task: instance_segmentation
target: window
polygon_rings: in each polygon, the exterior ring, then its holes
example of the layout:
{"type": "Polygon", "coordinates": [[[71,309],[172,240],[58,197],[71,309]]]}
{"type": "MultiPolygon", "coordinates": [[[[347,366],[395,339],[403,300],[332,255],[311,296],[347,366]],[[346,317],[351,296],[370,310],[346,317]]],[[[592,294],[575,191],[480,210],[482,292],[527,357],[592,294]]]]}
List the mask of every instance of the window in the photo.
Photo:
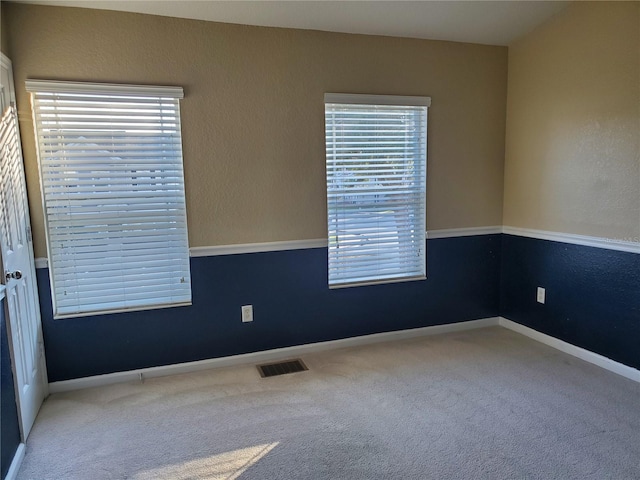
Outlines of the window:
{"type": "Polygon", "coordinates": [[[27,90],[31,93],[44,209],[51,287],[55,318],[191,304],[190,276],[180,124],[179,99],[183,97],[182,89],[177,87],[152,87],[41,81],[26,81],[27,90]]]}
{"type": "Polygon", "coordinates": [[[328,259],[329,284],[331,288],[398,281],[424,279],[426,274],[426,226],[425,221],[426,199],[426,161],[427,109],[430,104],[430,97],[403,97],[368,95],[325,94],[325,119],[329,254],[328,259]]]}

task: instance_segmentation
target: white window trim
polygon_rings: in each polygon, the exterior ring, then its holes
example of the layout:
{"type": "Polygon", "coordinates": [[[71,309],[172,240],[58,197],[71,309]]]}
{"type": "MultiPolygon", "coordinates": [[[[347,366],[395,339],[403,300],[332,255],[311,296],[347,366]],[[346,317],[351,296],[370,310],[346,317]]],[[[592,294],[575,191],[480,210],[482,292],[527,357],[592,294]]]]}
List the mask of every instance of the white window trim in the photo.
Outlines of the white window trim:
{"type": "Polygon", "coordinates": [[[123,96],[128,96],[151,95],[170,98],[180,99],[184,98],[183,87],[169,86],[133,85],[85,82],[59,81],[34,80],[26,80],[25,84],[27,92],[74,93],[78,91],[79,85],[83,92],[101,94],[117,94],[123,96]]]}
{"type": "Polygon", "coordinates": [[[431,97],[415,96],[372,95],[362,94],[326,93],[325,93],[324,98],[324,103],[354,104],[357,105],[386,105],[409,106],[420,106],[431,107],[431,97]]]}

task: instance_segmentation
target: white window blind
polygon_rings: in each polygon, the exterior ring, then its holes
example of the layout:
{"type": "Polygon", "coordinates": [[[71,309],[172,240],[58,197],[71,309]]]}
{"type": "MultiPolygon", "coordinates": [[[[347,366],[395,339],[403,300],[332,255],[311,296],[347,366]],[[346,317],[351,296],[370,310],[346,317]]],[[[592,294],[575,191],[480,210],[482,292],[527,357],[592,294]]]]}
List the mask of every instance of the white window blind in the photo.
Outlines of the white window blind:
{"type": "Polygon", "coordinates": [[[190,273],[183,173],[179,101],[184,96],[180,87],[156,87],[37,81],[27,81],[26,86],[32,97],[33,114],[36,131],[54,314],[55,318],[189,304],[191,300],[190,273]]]}
{"type": "Polygon", "coordinates": [[[335,94],[325,94],[326,163],[328,211],[328,270],[329,284],[331,288],[376,283],[421,279],[426,275],[425,244],[427,108],[430,104],[430,97],[405,97],[335,94]]]}

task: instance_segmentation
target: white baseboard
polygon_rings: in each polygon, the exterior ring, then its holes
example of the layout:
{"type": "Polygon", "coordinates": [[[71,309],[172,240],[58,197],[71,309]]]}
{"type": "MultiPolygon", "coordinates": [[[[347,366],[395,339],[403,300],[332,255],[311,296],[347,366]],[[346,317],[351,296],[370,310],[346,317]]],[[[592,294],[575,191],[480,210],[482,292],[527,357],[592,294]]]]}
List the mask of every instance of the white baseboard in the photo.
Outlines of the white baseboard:
{"type": "Polygon", "coordinates": [[[140,381],[141,378],[148,378],[194,372],[208,369],[281,360],[286,358],[323,351],[341,348],[365,345],[396,340],[468,330],[498,325],[500,320],[496,317],[484,319],[412,329],[374,334],[316,343],[275,349],[259,352],[170,365],[140,369],[49,383],[49,393],[55,393],[125,382],[140,381]]]}
{"type": "Polygon", "coordinates": [[[633,368],[610,359],[601,355],[571,344],[540,332],[502,317],[499,317],[499,325],[503,327],[524,335],[530,338],[573,356],[627,378],[640,383],[640,370],[633,368]]]}
{"type": "Polygon", "coordinates": [[[126,371],[49,383],[49,393],[57,393],[118,383],[139,381],[143,378],[149,378],[200,371],[209,369],[274,361],[301,355],[341,348],[351,347],[424,336],[441,334],[495,326],[500,326],[511,330],[617,374],[640,383],[640,371],[595,353],[573,345],[502,317],[493,317],[484,319],[374,334],[303,345],[281,348],[258,352],[184,363],[126,371]]]}
{"type": "Polygon", "coordinates": [[[24,443],[20,443],[14,455],[12,462],[5,478],[5,480],[15,480],[24,458],[26,449],[24,443]]]}

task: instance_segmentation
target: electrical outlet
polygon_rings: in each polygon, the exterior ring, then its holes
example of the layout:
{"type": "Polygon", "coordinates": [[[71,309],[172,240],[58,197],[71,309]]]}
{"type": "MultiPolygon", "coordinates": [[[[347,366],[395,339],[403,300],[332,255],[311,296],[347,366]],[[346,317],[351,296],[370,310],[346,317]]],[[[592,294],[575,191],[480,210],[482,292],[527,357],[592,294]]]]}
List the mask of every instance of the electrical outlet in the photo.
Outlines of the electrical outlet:
{"type": "Polygon", "coordinates": [[[242,322],[244,323],[253,321],[253,309],[252,305],[246,305],[241,307],[242,317],[242,322]]]}
{"type": "Polygon", "coordinates": [[[537,290],[537,302],[543,304],[545,303],[546,292],[544,287],[538,287],[537,290]]]}

